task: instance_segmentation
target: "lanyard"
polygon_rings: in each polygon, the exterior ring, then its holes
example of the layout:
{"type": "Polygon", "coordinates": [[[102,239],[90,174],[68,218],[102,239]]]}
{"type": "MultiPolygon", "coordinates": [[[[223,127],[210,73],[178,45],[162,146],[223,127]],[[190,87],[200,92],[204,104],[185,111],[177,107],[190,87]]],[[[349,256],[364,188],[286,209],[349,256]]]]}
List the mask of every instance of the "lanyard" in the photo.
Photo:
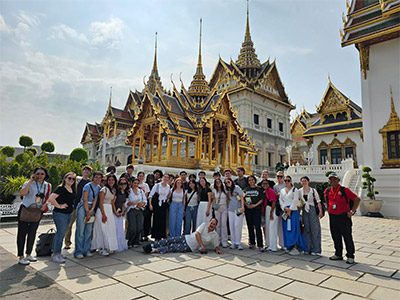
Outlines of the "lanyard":
{"type": "Polygon", "coordinates": [[[333,200],[336,201],[336,197],[338,193],[340,190],[340,185],[339,185],[336,190],[333,190],[332,188],[331,194],[332,192],[333,200]]]}
{"type": "Polygon", "coordinates": [[[37,194],[41,194],[40,193],[44,184],[44,182],[41,182],[43,183],[39,186],[37,182],[35,182],[36,184],[37,190],[37,194]]]}

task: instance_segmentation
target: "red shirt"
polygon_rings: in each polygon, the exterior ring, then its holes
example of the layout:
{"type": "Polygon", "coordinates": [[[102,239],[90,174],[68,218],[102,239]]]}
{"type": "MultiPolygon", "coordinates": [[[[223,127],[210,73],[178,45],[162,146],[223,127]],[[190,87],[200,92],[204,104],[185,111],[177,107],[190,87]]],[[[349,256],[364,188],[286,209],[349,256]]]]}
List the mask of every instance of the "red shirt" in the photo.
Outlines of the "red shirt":
{"type": "Polygon", "coordinates": [[[268,188],[266,192],[264,192],[266,196],[264,200],[264,207],[268,206],[267,205],[267,201],[272,202],[276,202],[277,200],[276,194],[275,193],[273,189],[269,187],[268,188]]]}
{"type": "MultiPolygon", "coordinates": [[[[345,187],[344,188],[347,198],[347,202],[346,199],[343,194],[342,196],[341,189],[341,185],[338,185],[338,186],[335,190],[332,186],[328,195],[328,199],[329,205],[328,210],[329,214],[339,215],[340,214],[346,213],[350,211],[350,207],[348,202],[357,198],[357,195],[355,194],[349,189],[345,187]],[[332,209],[334,204],[336,204],[336,209],[332,209]]],[[[326,189],[325,191],[325,196],[326,194],[326,189]]]]}

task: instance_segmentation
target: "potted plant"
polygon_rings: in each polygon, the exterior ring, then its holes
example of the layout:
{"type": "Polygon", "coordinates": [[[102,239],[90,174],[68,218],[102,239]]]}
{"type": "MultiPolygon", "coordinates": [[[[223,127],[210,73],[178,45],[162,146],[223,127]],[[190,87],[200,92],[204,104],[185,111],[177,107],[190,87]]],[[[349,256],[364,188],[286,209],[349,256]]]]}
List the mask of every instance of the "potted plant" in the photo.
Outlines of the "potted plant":
{"type": "Polygon", "coordinates": [[[5,177],[5,178],[1,185],[1,194],[7,197],[13,195],[17,198],[14,200],[14,204],[16,202],[21,202],[20,196],[19,193],[22,188],[23,184],[27,181],[27,178],[21,176],[19,177],[7,176],[9,177],[5,177]]]}
{"type": "Polygon", "coordinates": [[[370,167],[366,166],[361,170],[364,172],[362,176],[364,179],[362,188],[366,190],[367,190],[367,199],[363,199],[363,203],[367,210],[368,211],[367,216],[374,217],[383,217],[383,216],[380,212],[382,205],[382,200],[376,199],[375,195],[379,194],[379,192],[375,190],[375,188],[374,184],[377,180],[373,177],[372,177],[370,173],[372,170],[370,167]]]}

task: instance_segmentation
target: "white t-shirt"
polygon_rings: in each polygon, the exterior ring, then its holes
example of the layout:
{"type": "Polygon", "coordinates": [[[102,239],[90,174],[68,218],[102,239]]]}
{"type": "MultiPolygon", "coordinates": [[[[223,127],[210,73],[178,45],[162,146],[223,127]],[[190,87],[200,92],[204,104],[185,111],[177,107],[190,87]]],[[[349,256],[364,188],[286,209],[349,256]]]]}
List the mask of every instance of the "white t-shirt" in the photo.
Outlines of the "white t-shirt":
{"type": "Polygon", "coordinates": [[[282,210],[284,206],[285,207],[289,206],[290,210],[297,210],[297,206],[299,202],[298,189],[292,187],[287,194],[286,189],[286,188],[281,189],[279,199],[282,210]]]}
{"type": "Polygon", "coordinates": [[[182,188],[181,192],[177,192],[176,190],[171,189],[172,201],[177,202],[182,202],[183,204],[184,191],[182,188]]]}
{"type": "Polygon", "coordinates": [[[221,205],[227,205],[227,195],[223,192],[216,192],[218,191],[214,189],[213,194],[214,192],[215,202],[221,205]]]}
{"type": "Polygon", "coordinates": [[[140,183],[139,186],[144,192],[145,194],[150,192],[150,191],[149,187],[147,183],[140,183]]]}
{"type": "Polygon", "coordinates": [[[187,203],[186,201],[188,207],[193,207],[198,205],[198,198],[197,193],[196,191],[192,191],[191,193],[186,192],[187,200],[186,198],[187,203]]]}
{"type": "MultiPolygon", "coordinates": [[[[127,211],[128,211],[131,209],[136,208],[136,205],[134,205],[128,206],[128,203],[133,202],[137,202],[135,201],[141,202],[145,202],[143,203],[147,204],[147,200],[145,196],[145,194],[142,189],[138,188],[138,194],[135,194],[132,189],[130,189],[129,196],[126,203],[127,211]]],[[[145,206],[144,206],[140,209],[144,210],[145,208],[145,206]]]]}
{"type": "Polygon", "coordinates": [[[208,226],[209,225],[204,222],[196,229],[196,231],[189,235],[185,235],[185,237],[186,241],[192,252],[199,252],[200,245],[197,241],[195,234],[198,232],[200,233],[202,241],[205,247],[210,246],[214,249],[219,245],[219,238],[217,233],[215,230],[210,232],[208,230],[208,226]]]}

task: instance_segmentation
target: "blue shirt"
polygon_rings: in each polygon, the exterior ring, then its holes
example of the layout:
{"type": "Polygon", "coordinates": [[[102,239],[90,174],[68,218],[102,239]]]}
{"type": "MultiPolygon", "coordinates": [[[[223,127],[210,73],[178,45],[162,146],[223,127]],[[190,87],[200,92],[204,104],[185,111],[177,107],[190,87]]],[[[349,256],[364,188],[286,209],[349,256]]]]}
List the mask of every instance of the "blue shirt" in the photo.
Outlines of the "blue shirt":
{"type": "MultiPolygon", "coordinates": [[[[87,191],[88,193],[88,202],[90,203],[94,202],[95,197],[97,196],[101,188],[100,187],[95,185],[91,182],[89,183],[87,183],[83,188],[81,200],[83,203],[84,192],[87,191]]],[[[98,200],[97,202],[99,202],[98,200]]]]}

